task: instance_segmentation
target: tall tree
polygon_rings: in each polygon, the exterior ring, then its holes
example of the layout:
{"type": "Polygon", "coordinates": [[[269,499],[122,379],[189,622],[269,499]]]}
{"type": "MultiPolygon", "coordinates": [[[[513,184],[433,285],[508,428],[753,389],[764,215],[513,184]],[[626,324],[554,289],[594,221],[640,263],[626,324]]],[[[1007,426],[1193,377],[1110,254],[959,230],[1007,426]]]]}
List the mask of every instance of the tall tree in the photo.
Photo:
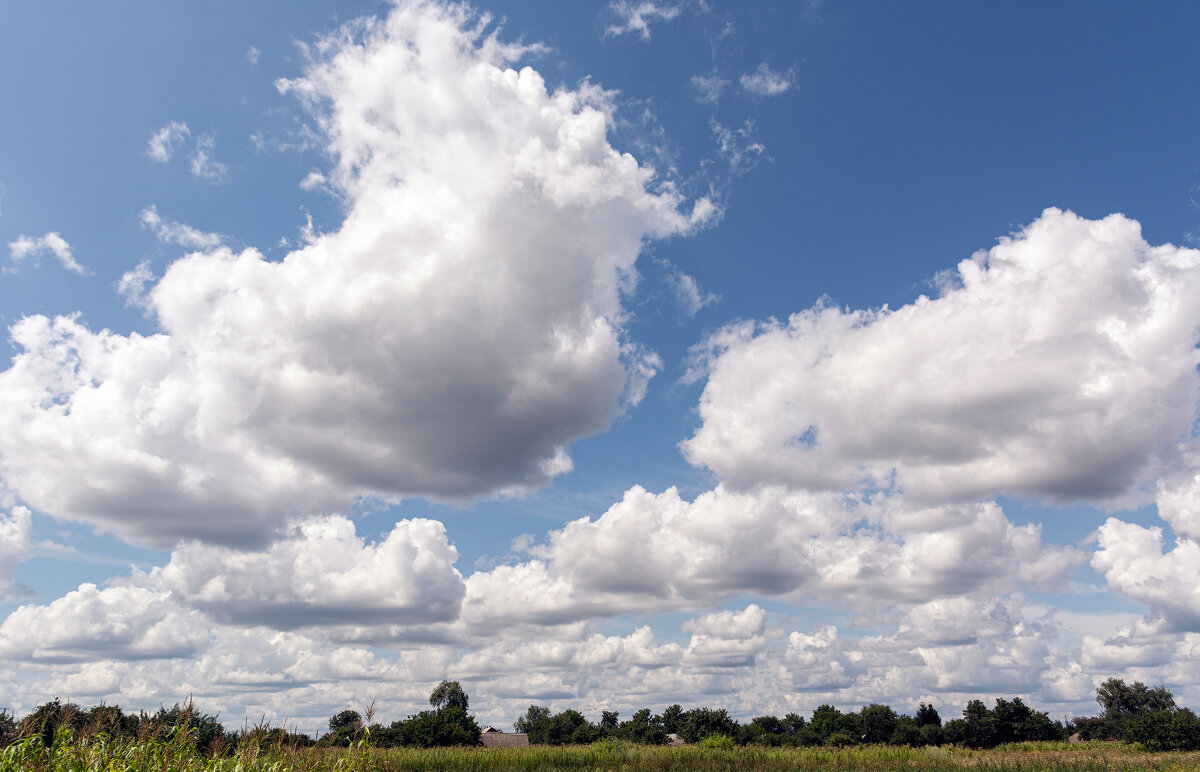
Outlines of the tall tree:
{"type": "Polygon", "coordinates": [[[1113,719],[1162,710],[1169,710],[1176,707],[1173,695],[1162,685],[1152,689],[1139,681],[1127,686],[1122,679],[1110,678],[1098,687],[1096,700],[1103,707],[1106,718],[1113,719]]]}
{"type": "Polygon", "coordinates": [[[458,681],[443,680],[430,694],[429,702],[434,709],[439,711],[447,707],[459,707],[465,712],[469,709],[469,698],[458,681]]]}

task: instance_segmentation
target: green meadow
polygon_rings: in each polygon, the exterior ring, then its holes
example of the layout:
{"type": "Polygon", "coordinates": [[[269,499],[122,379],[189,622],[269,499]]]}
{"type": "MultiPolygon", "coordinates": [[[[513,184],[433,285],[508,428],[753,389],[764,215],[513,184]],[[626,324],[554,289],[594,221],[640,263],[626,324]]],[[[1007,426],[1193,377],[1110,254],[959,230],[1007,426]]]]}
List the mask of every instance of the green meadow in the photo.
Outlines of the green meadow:
{"type": "Polygon", "coordinates": [[[1123,770],[1200,770],[1200,752],[1148,753],[1135,744],[1103,742],[1080,743],[1018,743],[987,750],[971,750],[950,746],[915,748],[877,745],[845,748],[769,748],[757,746],[713,747],[703,744],[675,748],[606,741],[586,746],[536,746],[525,748],[374,748],[365,740],[346,748],[306,747],[249,742],[212,756],[196,751],[194,739],[182,732],[171,738],[113,741],[103,734],[79,738],[63,729],[48,747],[37,737],[19,741],[0,751],[0,770],[46,770],[80,772],[139,772],[152,770],[209,772],[298,771],[492,772],[548,770],[647,770],[651,772],[817,770],[989,770],[994,772],[1046,770],[1076,771],[1123,770]]]}

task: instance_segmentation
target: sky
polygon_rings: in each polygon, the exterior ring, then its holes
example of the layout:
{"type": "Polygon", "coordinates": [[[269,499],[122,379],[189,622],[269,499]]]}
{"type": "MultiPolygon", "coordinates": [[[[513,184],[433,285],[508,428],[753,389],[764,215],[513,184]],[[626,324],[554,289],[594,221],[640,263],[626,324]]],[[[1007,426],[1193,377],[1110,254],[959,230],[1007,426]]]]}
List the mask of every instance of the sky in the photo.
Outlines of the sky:
{"type": "Polygon", "coordinates": [[[374,704],[385,724],[422,709],[440,679],[460,680],[481,723],[507,727],[532,703],[585,712],[708,705],[742,718],[882,702],[909,713],[923,700],[953,718],[968,700],[1020,696],[1055,719],[1096,713],[1095,687],[1109,676],[1166,685],[1183,705],[1200,706],[1200,354],[1200,149],[1195,4],[735,3],[689,0],[449,5],[436,0],[81,4],[70,13],[22,0],[0,8],[0,321],[7,331],[0,401],[0,692],[18,715],[53,697],[149,710],[188,698],[233,727],[259,717],[314,733],[337,711],[374,704]]]}

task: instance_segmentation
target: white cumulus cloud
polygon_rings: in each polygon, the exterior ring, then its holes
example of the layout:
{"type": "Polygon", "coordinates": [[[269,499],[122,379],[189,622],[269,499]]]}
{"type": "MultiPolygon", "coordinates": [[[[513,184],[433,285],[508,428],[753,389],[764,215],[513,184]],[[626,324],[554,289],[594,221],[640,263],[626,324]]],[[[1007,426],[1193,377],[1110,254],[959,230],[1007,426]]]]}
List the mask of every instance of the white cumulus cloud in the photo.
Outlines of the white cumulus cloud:
{"type": "Polygon", "coordinates": [[[447,541],[443,524],[428,520],[400,520],[383,541],[370,545],[357,535],[354,524],[342,516],[330,516],[292,525],[284,537],[260,552],[242,552],[196,543],[183,544],[173,551],[170,563],[161,571],[162,581],[184,602],[204,610],[212,617],[241,624],[262,624],[285,629],[316,625],[359,623],[381,625],[447,621],[456,618],[465,591],[463,579],[453,566],[458,553],[447,541]]]}
{"type": "Polygon", "coordinates": [[[1133,496],[1179,455],[1176,444],[1191,427],[1198,393],[1196,331],[1200,320],[1200,251],[1145,243],[1137,223],[1117,214],[1095,222],[1052,208],[1018,234],[960,264],[955,274],[945,277],[943,294],[893,310],[849,311],[824,303],[779,322],[734,325],[707,341],[707,382],[700,404],[701,427],[681,446],[689,459],[739,487],[775,481],[811,489],[852,489],[855,485],[894,486],[917,500],[962,500],[1006,491],[1063,500],[1133,496]]]}
{"type": "Polygon", "coordinates": [[[348,202],[345,222],[276,262],[256,251],[215,248],[178,259],[144,295],[160,333],[147,336],[94,332],[74,318],[27,317],[11,329],[18,356],[0,378],[0,472],[7,490],[46,514],[90,522],[123,537],[166,546],[181,539],[260,544],[288,519],[346,508],[360,495],[466,498],[539,486],[571,466],[565,447],[577,438],[599,431],[642,393],[659,360],[625,338],[622,298],[645,240],[693,231],[714,213],[706,198],[689,206],[670,185],[655,186],[655,172],[608,144],[612,95],[588,84],[550,92],[536,70],[510,66],[525,50],[484,32],[465,7],[411,2],[399,4],[386,19],[353,22],[314,46],[305,76],[278,84],[313,111],[336,165],[327,175],[348,202]]]}

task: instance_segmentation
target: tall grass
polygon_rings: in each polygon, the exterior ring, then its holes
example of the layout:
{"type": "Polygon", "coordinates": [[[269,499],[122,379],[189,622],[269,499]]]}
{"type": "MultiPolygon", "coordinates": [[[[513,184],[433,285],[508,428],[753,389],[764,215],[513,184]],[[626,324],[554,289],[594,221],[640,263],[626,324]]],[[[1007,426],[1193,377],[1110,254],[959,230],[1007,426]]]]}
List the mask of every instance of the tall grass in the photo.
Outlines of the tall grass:
{"type": "Polygon", "coordinates": [[[23,770],[78,772],[321,772],[525,772],[593,770],[619,772],[642,770],[649,772],[771,772],[789,770],[922,770],[937,772],[956,770],[987,770],[991,772],[1079,772],[1200,769],[1200,753],[1141,753],[1127,746],[1094,743],[1084,747],[1053,743],[1019,744],[988,751],[973,751],[951,747],[927,748],[872,746],[845,749],[740,747],[726,748],[691,746],[672,748],[602,742],[591,746],[504,748],[376,749],[364,741],[349,748],[302,748],[251,742],[213,758],[200,753],[186,730],[167,738],[112,742],[105,734],[75,738],[69,729],[60,729],[49,746],[34,736],[0,750],[0,772],[23,770]]]}

